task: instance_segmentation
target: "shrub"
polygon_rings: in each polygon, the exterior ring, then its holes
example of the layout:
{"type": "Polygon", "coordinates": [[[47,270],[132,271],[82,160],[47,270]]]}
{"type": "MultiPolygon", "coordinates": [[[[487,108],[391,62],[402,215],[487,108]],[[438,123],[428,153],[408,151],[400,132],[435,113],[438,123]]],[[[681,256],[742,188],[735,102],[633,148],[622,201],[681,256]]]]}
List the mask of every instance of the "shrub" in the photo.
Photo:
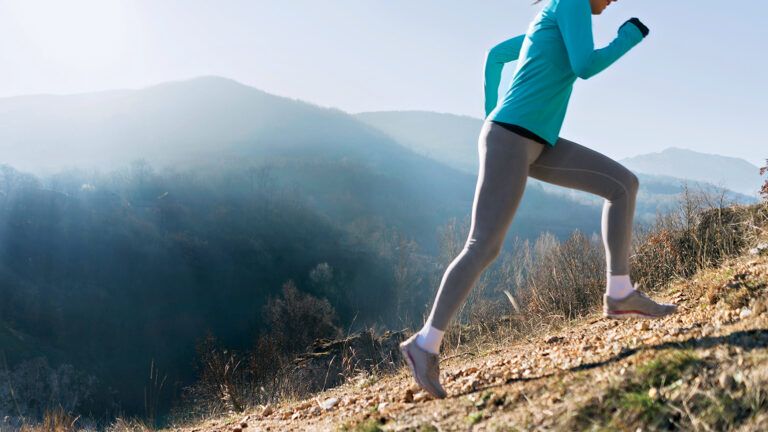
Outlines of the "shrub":
{"type": "Polygon", "coordinates": [[[293,281],[289,279],[282,287],[282,296],[270,299],[264,307],[262,315],[269,328],[269,339],[271,343],[281,348],[282,352],[291,354],[304,351],[315,339],[325,337],[333,338],[341,336],[341,329],[335,324],[338,320],[334,309],[327,299],[321,299],[299,291],[293,281]]]}
{"type": "Polygon", "coordinates": [[[740,254],[752,242],[752,238],[759,230],[756,226],[764,224],[767,218],[765,210],[760,207],[741,207],[725,201],[722,194],[716,195],[702,191],[692,191],[684,187],[677,211],[658,216],[652,228],[647,232],[643,233],[636,251],[631,260],[631,268],[632,280],[638,282],[642,287],[652,290],[661,288],[674,278],[688,278],[700,269],[718,265],[726,258],[740,254]]]}
{"type": "Polygon", "coordinates": [[[273,402],[295,393],[293,387],[302,384],[292,382],[290,374],[294,356],[305,351],[317,338],[336,338],[342,335],[337,323],[336,312],[327,299],[321,299],[300,291],[290,279],[283,284],[281,296],[269,299],[262,309],[262,318],[269,330],[259,335],[252,350],[246,353],[220,347],[213,334],[208,334],[196,344],[198,378],[195,384],[185,389],[184,399],[192,404],[187,409],[187,416],[203,415],[226,410],[242,411],[251,403],[273,402]]]}

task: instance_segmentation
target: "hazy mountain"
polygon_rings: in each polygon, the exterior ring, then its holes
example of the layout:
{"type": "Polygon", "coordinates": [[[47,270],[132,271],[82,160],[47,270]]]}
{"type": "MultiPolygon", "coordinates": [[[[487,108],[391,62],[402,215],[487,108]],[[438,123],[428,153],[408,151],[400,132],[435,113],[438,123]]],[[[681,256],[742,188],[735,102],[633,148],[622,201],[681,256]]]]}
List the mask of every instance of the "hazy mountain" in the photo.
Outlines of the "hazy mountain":
{"type": "Polygon", "coordinates": [[[414,152],[424,155],[447,165],[471,174],[476,174],[478,169],[477,142],[480,130],[482,126],[482,120],[467,116],[462,116],[424,111],[385,111],[381,112],[367,112],[357,114],[357,118],[383,131],[414,152]]]}
{"type": "Polygon", "coordinates": [[[171,82],[139,90],[115,91],[63,96],[33,96],[0,99],[0,149],[3,155],[1,161],[24,171],[40,172],[40,167],[59,167],[69,164],[92,164],[118,163],[141,157],[156,161],[177,161],[193,154],[225,154],[236,147],[256,154],[269,153],[289,156],[362,157],[368,162],[379,162],[384,158],[399,152],[391,142],[361,142],[359,138],[377,138],[376,133],[339,110],[322,108],[298,101],[274,96],[231,80],[214,77],[206,77],[180,82],[171,82]]]}
{"type": "Polygon", "coordinates": [[[742,159],[733,157],[703,153],[675,147],[670,147],[660,152],[644,154],[628,158],[622,159],[621,162],[631,169],[644,173],[696,180],[706,182],[732,190],[746,195],[757,196],[759,188],[762,183],[758,167],[742,159]]]}
{"type": "MultiPolygon", "coordinates": [[[[470,117],[419,111],[392,111],[390,112],[369,112],[357,114],[358,118],[373,126],[378,128],[415,151],[433,158],[449,166],[476,176],[478,163],[477,140],[483,121],[470,117]]],[[[677,196],[682,190],[683,183],[698,189],[716,192],[718,188],[708,182],[707,177],[681,175],[689,172],[694,173],[698,171],[699,159],[695,158],[689,161],[677,159],[673,162],[664,162],[664,167],[677,165],[689,167],[685,170],[670,170],[670,175],[653,175],[662,173],[648,172],[630,161],[625,165],[636,173],[642,185],[638,195],[635,218],[639,221],[650,222],[654,220],[657,212],[670,211],[676,204],[677,196]]],[[[561,187],[529,178],[529,185],[537,187],[549,193],[588,205],[598,206],[602,205],[603,199],[585,192],[561,187]]],[[[730,161],[739,161],[743,164],[732,163],[725,169],[715,169],[709,171],[727,173],[729,178],[741,178],[748,179],[750,175],[742,175],[743,171],[758,170],[754,167],[745,170],[745,161],[733,158],[724,158],[730,161]]],[[[726,194],[728,198],[740,203],[750,203],[755,201],[754,192],[749,196],[732,190],[741,191],[745,189],[728,188],[734,182],[728,182],[726,194]]],[[[752,184],[757,185],[756,176],[752,176],[752,184]]],[[[709,167],[711,163],[707,162],[703,166],[709,167]]]]}
{"type": "MultiPolygon", "coordinates": [[[[435,228],[451,217],[469,218],[476,180],[475,175],[459,171],[413,151],[390,136],[347,113],[269,94],[225,78],[205,77],[185,81],[167,83],[139,90],[124,90],[65,96],[41,95],[0,99],[0,161],[20,169],[37,173],[52,172],[65,165],[119,167],[136,158],[145,158],[154,165],[183,166],[222,166],[271,165],[273,174],[281,185],[295,185],[297,193],[308,197],[318,210],[341,225],[375,217],[402,229],[432,252],[437,244],[435,228]]],[[[585,231],[600,230],[592,208],[575,207],[566,219],[562,219],[558,199],[532,187],[526,194],[509,233],[533,238],[540,230],[548,229],[559,236],[567,236],[575,227],[585,231]]],[[[468,132],[473,120],[466,118],[468,132]]],[[[474,153],[466,161],[477,159],[474,153]]]]}

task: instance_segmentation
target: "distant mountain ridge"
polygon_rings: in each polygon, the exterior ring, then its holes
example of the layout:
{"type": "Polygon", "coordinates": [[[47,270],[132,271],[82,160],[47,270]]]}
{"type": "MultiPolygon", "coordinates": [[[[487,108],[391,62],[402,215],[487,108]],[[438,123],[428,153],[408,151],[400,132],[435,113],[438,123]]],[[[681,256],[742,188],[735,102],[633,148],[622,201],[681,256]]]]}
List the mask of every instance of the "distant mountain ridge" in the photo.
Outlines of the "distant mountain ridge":
{"type": "MultiPolygon", "coordinates": [[[[211,76],[161,84],[138,90],[122,90],[63,96],[41,95],[0,99],[0,161],[23,171],[41,172],[41,165],[51,172],[67,166],[88,166],[120,168],[136,158],[144,158],[161,170],[161,164],[173,167],[223,165],[273,165],[275,178],[282,185],[295,185],[297,193],[306,196],[319,212],[341,225],[372,218],[395,224],[432,252],[438,240],[433,230],[451,217],[469,218],[476,179],[475,174],[463,173],[408,146],[385,132],[341,110],[321,107],[297,100],[276,96],[225,78],[211,76]]],[[[524,237],[533,237],[546,228],[561,237],[577,228],[586,231],[599,231],[599,220],[590,206],[575,206],[566,221],[558,211],[560,198],[534,188],[528,191],[510,231],[524,237]]],[[[476,154],[467,159],[476,162],[476,154]]]]}
{"type": "MultiPolygon", "coordinates": [[[[741,174],[754,170],[757,174],[757,168],[745,161],[737,158],[713,155],[699,166],[699,158],[691,157],[686,159],[677,157],[678,152],[672,151],[659,156],[665,163],[656,163],[657,169],[650,169],[656,161],[638,156],[637,164],[633,157],[619,161],[638,174],[641,184],[636,211],[636,220],[651,222],[659,211],[663,212],[671,209],[683,184],[715,192],[717,184],[707,173],[724,173],[723,184],[736,202],[751,203],[756,202],[756,188],[753,192],[748,185],[759,185],[754,176],[741,174]],[[640,163],[647,160],[651,162],[640,163]]],[[[372,126],[380,129],[413,150],[454,168],[476,176],[478,167],[477,142],[482,120],[470,117],[420,111],[385,111],[360,113],[356,116],[372,126]]],[[[580,191],[565,188],[530,178],[528,184],[537,186],[549,193],[553,193],[584,204],[601,205],[602,198],[580,191]]]]}
{"type": "Polygon", "coordinates": [[[747,195],[756,196],[761,184],[758,167],[740,158],[704,153],[676,147],[670,147],[660,152],[649,153],[619,160],[629,168],[643,173],[689,179],[708,182],[747,195]]]}

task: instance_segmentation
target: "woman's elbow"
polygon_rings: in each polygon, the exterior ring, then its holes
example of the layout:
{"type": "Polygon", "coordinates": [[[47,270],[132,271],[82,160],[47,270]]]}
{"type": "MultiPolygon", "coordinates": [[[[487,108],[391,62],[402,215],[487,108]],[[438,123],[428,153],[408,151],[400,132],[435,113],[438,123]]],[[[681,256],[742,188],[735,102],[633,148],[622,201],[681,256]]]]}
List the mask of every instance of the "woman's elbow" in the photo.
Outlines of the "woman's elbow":
{"type": "Polygon", "coordinates": [[[592,62],[590,58],[586,57],[586,58],[577,59],[571,58],[570,60],[571,68],[574,74],[578,77],[582,79],[588,79],[595,74],[594,68],[592,66],[592,62]]]}
{"type": "Polygon", "coordinates": [[[582,66],[577,68],[573,68],[575,75],[579,78],[586,80],[590,78],[596,74],[587,66],[582,66]]]}
{"type": "Polygon", "coordinates": [[[485,62],[486,64],[497,63],[497,52],[494,48],[490,48],[485,51],[485,62]]]}

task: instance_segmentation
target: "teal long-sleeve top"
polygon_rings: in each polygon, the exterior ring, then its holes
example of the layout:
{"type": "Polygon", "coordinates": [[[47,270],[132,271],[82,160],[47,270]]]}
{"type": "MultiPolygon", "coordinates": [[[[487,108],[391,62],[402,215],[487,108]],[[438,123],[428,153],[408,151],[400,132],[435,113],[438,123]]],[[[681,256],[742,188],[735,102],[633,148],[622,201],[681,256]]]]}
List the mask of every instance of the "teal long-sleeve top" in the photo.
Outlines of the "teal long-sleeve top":
{"type": "Polygon", "coordinates": [[[594,49],[590,0],[549,0],[530,24],[526,34],[514,37],[495,46],[487,52],[485,66],[485,110],[487,119],[520,126],[541,137],[553,148],[556,144],[576,78],[588,79],[608,67],[643,39],[643,34],[637,26],[628,21],[620,27],[616,38],[604,48],[594,49]],[[497,105],[499,83],[504,64],[518,59],[517,70],[502,102],[497,105]]]}

